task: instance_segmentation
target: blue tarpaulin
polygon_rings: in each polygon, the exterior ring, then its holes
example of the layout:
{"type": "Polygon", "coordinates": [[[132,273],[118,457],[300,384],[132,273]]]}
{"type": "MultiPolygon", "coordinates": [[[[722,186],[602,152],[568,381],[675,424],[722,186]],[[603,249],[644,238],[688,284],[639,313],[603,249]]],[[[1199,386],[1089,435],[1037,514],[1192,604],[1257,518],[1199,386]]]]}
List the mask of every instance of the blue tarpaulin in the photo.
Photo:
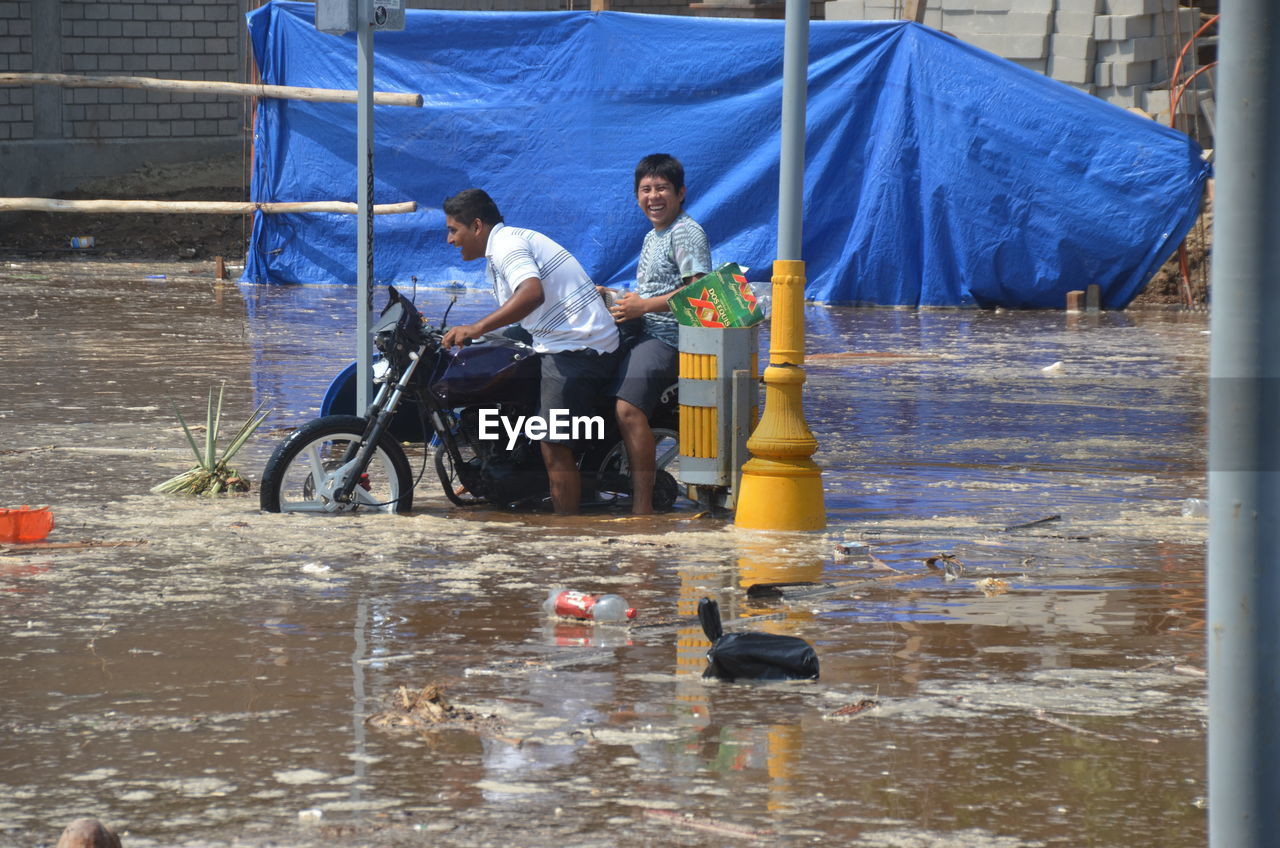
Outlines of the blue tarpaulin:
{"type": "MultiPolygon", "coordinates": [[[[1193,223],[1207,169],[1197,143],[1183,135],[914,22],[812,22],[810,30],[803,239],[808,297],[821,302],[922,306],[1061,307],[1067,291],[1097,283],[1108,309],[1128,304],[1193,223]]],[[[446,242],[442,200],[465,187],[485,188],[511,224],[542,230],[575,253],[599,285],[633,280],[641,239],[649,226],[634,202],[632,170],[643,155],[668,151],[686,165],[687,209],[711,237],[713,260],[751,266],[751,279],[768,279],[776,247],[784,22],[585,12],[495,13],[408,10],[406,30],[375,34],[375,90],[422,93],[424,107],[375,106],[375,203],[418,202],[417,212],[375,218],[376,282],[482,280],[482,262],[465,263],[446,242]]],[[[356,200],[356,107],[264,98],[258,106],[252,193],[257,201],[356,200]]],[[[357,218],[338,214],[257,215],[243,279],[250,282],[355,283],[357,218]]],[[[357,88],[355,38],[317,32],[311,3],[273,2],[247,15],[253,48],[264,83],[347,89],[357,88]]]]}

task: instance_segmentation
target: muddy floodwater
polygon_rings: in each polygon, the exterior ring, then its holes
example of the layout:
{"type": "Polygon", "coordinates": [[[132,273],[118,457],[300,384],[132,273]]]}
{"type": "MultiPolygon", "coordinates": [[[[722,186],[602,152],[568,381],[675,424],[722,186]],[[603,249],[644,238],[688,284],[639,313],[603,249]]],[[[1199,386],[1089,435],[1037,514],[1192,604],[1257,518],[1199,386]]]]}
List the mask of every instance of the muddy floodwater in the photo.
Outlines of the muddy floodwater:
{"type": "MultiPolygon", "coordinates": [[[[256,494],[196,499],[148,492],[194,459],[171,406],[203,423],[208,389],[226,381],[226,419],[236,425],[263,399],[276,410],[234,463],[256,482],[272,449],[290,429],[316,416],[331,379],[354,357],[352,289],[244,286],[213,281],[211,264],[7,261],[0,268],[0,466],[5,506],[50,504],[57,524],[45,548],[0,547],[0,846],[51,846],[71,819],[92,814],[120,831],[124,846],[530,846],[803,844],[967,848],[1031,846],[1202,846],[1205,842],[1204,555],[1208,523],[1186,499],[1205,497],[1207,314],[1171,311],[1090,313],[808,308],[807,419],[818,441],[829,526],[821,533],[744,532],[683,502],[675,512],[638,520],[616,513],[568,518],[451,507],[428,468],[410,515],[307,516],[260,513],[256,494]],[[729,627],[798,636],[814,645],[822,667],[819,681],[764,684],[704,682],[706,641],[692,616],[701,597],[717,598],[729,627]],[[622,594],[640,613],[629,630],[546,620],[539,606],[552,586],[622,594]],[[388,719],[387,710],[434,683],[453,709],[451,721],[388,719]],[[861,583],[761,601],[745,591],[759,582],[861,583]],[[946,553],[965,566],[954,579],[924,561],[946,553]]],[[[415,300],[432,319],[457,295],[451,324],[489,310],[487,291],[419,284],[415,300]]]]}

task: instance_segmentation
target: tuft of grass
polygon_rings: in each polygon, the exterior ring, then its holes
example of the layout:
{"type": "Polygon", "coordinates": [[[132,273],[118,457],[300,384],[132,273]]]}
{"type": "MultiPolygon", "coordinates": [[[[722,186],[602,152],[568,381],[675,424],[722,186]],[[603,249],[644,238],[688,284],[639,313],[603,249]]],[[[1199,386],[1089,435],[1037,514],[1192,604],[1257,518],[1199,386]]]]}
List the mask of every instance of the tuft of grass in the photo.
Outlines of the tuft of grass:
{"type": "Polygon", "coordinates": [[[174,410],[198,463],[190,469],[153,487],[151,492],[209,495],[233,491],[246,492],[250,487],[248,480],[229,464],[231,460],[263,422],[272,410],[264,408],[266,403],[260,403],[235,433],[226,448],[219,454],[217,443],[222,415],[225,380],[219,388],[215,404],[213,387],[209,390],[204,441],[200,446],[175,403],[174,410]]]}

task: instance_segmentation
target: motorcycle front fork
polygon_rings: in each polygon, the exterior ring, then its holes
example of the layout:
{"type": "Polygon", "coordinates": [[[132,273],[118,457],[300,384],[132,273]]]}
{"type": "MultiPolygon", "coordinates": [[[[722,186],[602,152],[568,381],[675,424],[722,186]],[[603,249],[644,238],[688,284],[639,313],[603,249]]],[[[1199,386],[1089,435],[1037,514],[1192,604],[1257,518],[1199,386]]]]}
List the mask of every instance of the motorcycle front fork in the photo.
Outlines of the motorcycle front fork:
{"type": "Polygon", "coordinates": [[[387,430],[426,348],[425,344],[409,355],[410,362],[395,385],[383,380],[365,415],[367,424],[359,446],[349,445],[341,471],[343,481],[332,494],[335,501],[349,504],[353,490],[367,478],[365,472],[382,436],[387,430]]]}

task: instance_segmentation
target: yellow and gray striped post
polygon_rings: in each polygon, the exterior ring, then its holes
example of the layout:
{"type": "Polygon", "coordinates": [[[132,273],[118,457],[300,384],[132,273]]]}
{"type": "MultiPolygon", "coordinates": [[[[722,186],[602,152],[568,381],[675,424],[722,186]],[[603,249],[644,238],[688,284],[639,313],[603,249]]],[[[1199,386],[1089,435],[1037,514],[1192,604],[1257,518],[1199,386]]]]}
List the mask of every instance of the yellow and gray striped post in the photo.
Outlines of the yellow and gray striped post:
{"type": "Polygon", "coordinates": [[[730,489],[735,485],[738,471],[733,462],[735,441],[743,441],[754,425],[758,407],[755,376],[758,372],[758,328],[706,328],[681,325],[679,329],[680,481],[694,487],[730,489]],[[734,375],[744,370],[748,371],[749,400],[740,404],[747,420],[734,413],[734,375]]]}

